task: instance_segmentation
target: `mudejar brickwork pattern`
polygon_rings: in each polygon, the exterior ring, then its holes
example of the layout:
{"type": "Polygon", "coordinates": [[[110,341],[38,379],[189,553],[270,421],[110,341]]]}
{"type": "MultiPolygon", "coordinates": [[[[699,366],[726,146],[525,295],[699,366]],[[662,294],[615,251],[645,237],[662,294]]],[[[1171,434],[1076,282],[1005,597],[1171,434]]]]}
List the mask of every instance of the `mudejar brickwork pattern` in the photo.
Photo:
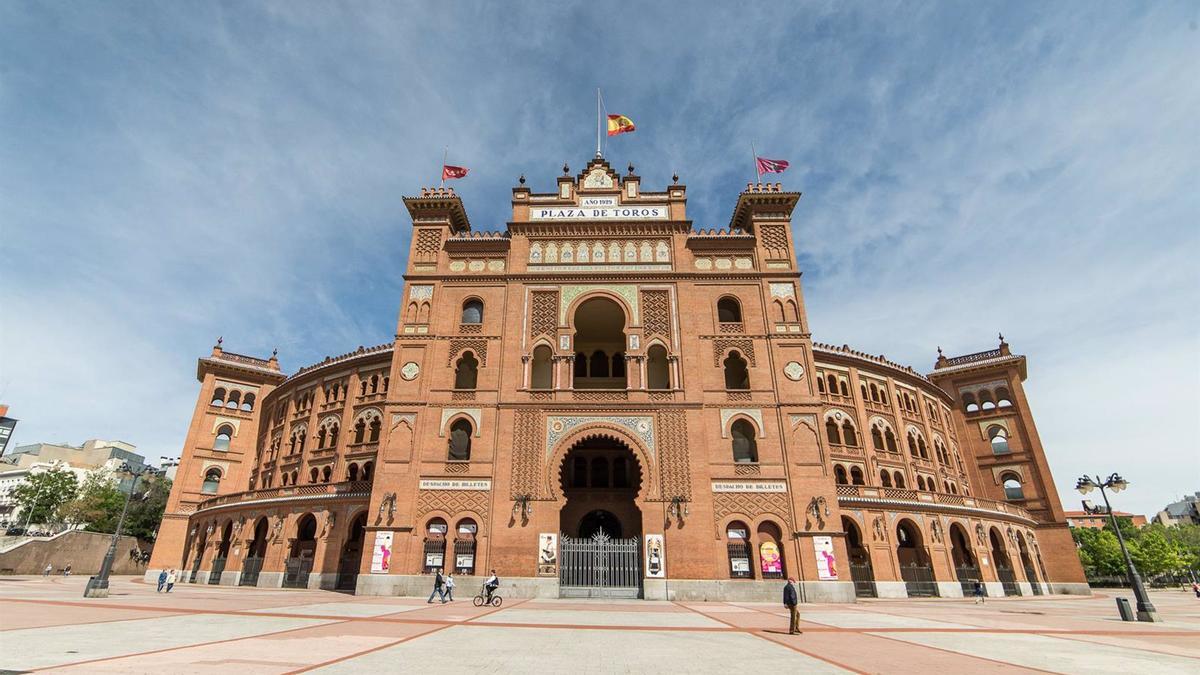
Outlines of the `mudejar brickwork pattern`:
{"type": "Polygon", "coordinates": [[[697,230],[686,216],[686,187],[676,181],[661,191],[644,191],[632,168],[623,177],[598,156],[576,175],[565,168],[553,193],[535,193],[522,183],[512,190],[512,218],[503,232],[474,233],[461,199],[449,188],[424,189],[405,201],[414,229],[395,337],[387,344],[356,350],[284,375],[277,361],[233,354],[218,345],[197,363],[200,392],[151,568],[178,567],[190,583],[352,589],[361,594],[423,594],[438,567],[471,577],[496,568],[511,596],[557,596],[563,587],[585,595],[604,580],[567,578],[557,558],[564,536],[574,556],[622,541],[621,591],[648,598],[775,599],[779,577],[796,576],[807,600],[853,601],[856,596],[961,595],[981,579],[990,595],[1088,592],[1024,391],[1027,362],[1002,340],[997,349],[959,357],[940,356],[928,375],[866,353],[813,341],[804,308],[791,219],[801,195],[774,184],[751,184],[739,195],[727,228],[697,230]]]}

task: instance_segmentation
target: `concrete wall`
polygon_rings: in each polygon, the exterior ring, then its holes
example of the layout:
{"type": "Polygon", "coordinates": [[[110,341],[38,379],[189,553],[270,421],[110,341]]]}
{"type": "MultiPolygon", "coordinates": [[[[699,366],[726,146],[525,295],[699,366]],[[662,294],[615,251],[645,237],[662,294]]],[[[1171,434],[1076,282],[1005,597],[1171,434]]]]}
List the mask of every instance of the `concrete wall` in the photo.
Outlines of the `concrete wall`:
{"type": "MultiPolygon", "coordinates": [[[[0,574],[41,574],[47,564],[51,564],[57,574],[69,563],[72,567],[72,573],[76,575],[90,575],[98,572],[111,541],[111,534],[77,531],[69,531],[48,539],[33,539],[0,553],[0,574]]],[[[140,547],[137,538],[122,535],[117,548],[112,575],[141,575],[145,568],[142,564],[133,562],[130,558],[130,551],[140,547]]]]}

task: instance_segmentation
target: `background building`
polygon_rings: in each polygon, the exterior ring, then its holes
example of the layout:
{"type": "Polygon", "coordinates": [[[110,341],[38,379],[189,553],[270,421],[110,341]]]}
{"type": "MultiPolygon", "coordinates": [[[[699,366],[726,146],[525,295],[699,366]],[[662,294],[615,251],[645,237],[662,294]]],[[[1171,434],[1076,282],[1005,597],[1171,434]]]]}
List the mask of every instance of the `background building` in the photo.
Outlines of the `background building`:
{"type": "Polygon", "coordinates": [[[1186,496],[1179,501],[1170,503],[1155,515],[1154,520],[1168,526],[1178,524],[1200,524],[1200,491],[1192,495],[1186,496]]]}
{"type": "Polygon", "coordinates": [[[132,473],[121,469],[126,463],[135,473],[145,469],[145,459],[135,452],[136,446],[125,442],[90,439],[78,447],[65,444],[37,443],[15,447],[8,455],[0,458],[0,526],[6,527],[22,523],[18,507],[12,497],[12,491],[27,481],[30,475],[55,469],[70,471],[81,486],[91,472],[103,470],[112,474],[120,490],[127,493],[132,486],[132,473]]]}
{"type": "MultiPolygon", "coordinates": [[[[1082,500],[1083,509],[1078,511],[1065,511],[1066,518],[1069,526],[1080,528],[1102,529],[1109,524],[1109,515],[1107,509],[1102,505],[1095,505],[1089,500],[1082,500]]],[[[1134,527],[1141,527],[1146,525],[1148,521],[1144,515],[1115,511],[1113,515],[1130,519],[1134,527]]]]}
{"type": "Polygon", "coordinates": [[[849,348],[813,342],[800,284],[790,217],[801,196],[776,184],[752,184],[738,196],[727,229],[696,230],[686,215],[686,187],[676,182],[659,191],[644,191],[632,165],[623,177],[598,157],[577,175],[565,168],[553,193],[536,194],[521,182],[512,192],[512,216],[504,232],[475,232],[453,189],[427,189],[405,201],[414,227],[395,339],[283,374],[276,360],[227,353],[219,342],[197,367],[200,392],[151,567],[182,567],[193,582],[269,586],[339,587],[369,594],[427,594],[429,572],[442,567],[468,577],[496,568],[511,596],[607,595],[685,599],[778,599],[778,579],[796,575],[806,600],[851,601],[857,596],[961,595],[981,579],[992,596],[1088,591],[1022,385],[1028,364],[1002,340],[995,350],[939,359],[930,374],[849,348]]]}

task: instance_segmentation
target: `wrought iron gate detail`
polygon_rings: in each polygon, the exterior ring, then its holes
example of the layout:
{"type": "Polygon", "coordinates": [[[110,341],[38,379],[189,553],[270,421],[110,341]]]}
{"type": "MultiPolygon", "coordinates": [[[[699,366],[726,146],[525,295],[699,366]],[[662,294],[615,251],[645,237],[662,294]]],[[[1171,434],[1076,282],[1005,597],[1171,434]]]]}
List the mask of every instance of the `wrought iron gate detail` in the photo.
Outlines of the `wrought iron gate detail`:
{"type": "Polygon", "coordinates": [[[601,530],[588,539],[570,537],[564,534],[560,535],[560,560],[559,565],[560,597],[584,598],[593,597],[616,598],[639,598],[642,592],[641,553],[640,538],[613,539],[601,530]]]}

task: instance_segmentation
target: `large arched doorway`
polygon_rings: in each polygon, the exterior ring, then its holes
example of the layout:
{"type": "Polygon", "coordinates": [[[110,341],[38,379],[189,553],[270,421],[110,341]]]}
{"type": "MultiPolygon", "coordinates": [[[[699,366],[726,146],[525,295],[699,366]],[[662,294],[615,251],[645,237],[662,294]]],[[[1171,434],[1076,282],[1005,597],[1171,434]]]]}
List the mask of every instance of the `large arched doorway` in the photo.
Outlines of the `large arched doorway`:
{"type": "Polygon", "coordinates": [[[1018,544],[1019,553],[1023,568],[1028,582],[1034,595],[1043,595],[1042,591],[1034,565],[1024,538],[1022,534],[1018,532],[1016,536],[1018,544]]]}
{"type": "Polygon", "coordinates": [[[626,337],[625,333],[626,317],[622,306],[608,297],[594,297],[583,302],[576,309],[573,317],[575,354],[573,377],[574,389],[627,389],[627,381],[624,357],[626,337]]]}
{"type": "Polygon", "coordinates": [[[351,524],[339,558],[336,590],[351,591],[355,590],[363,552],[367,517],[365,511],[354,518],[351,524]]]}
{"type": "Polygon", "coordinates": [[[643,481],[641,466],[635,453],[623,442],[607,435],[596,435],[577,441],[565,454],[560,472],[560,487],[565,501],[560,511],[561,548],[559,558],[560,593],[564,597],[639,597],[641,593],[641,554],[642,514],[637,500],[643,481]]]}
{"type": "Polygon", "coordinates": [[[997,575],[1000,580],[1005,596],[1021,596],[1020,590],[1017,585],[1015,575],[1010,558],[1004,545],[1002,537],[997,529],[993,527],[989,533],[989,539],[993,561],[997,575]]]}
{"type": "Polygon", "coordinates": [[[207,544],[208,531],[205,527],[200,532],[195,544],[195,550],[188,582],[193,584],[198,582],[198,576],[206,548],[207,544]]]}
{"type": "Polygon", "coordinates": [[[301,517],[297,524],[295,535],[292,539],[289,549],[289,556],[285,563],[285,574],[283,582],[283,588],[306,588],[313,565],[315,556],[317,524],[314,514],[308,513],[301,517]]]}
{"type": "Polygon", "coordinates": [[[211,570],[208,581],[209,585],[218,585],[220,581],[227,563],[233,536],[232,530],[233,526],[232,521],[227,521],[223,528],[221,538],[216,555],[213,561],[211,570]]]}
{"type": "Polygon", "coordinates": [[[246,556],[243,561],[242,572],[239,582],[239,586],[256,586],[260,575],[266,550],[268,533],[268,518],[260,517],[255,525],[253,538],[249,545],[246,556]]]}
{"type": "Polygon", "coordinates": [[[897,556],[902,578],[905,582],[908,597],[934,597],[938,595],[936,582],[934,578],[930,557],[924,543],[920,529],[910,520],[904,519],[898,524],[896,532],[897,542],[897,556]]]}
{"type": "Polygon", "coordinates": [[[842,526],[846,533],[846,542],[851,574],[857,597],[877,597],[877,591],[869,552],[863,543],[861,533],[857,525],[850,517],[842,516],[842,526]]]}
{"type": "Polygon", "coordinates": [[[981,572],[966,531],[960,523],[953,523],[950,527],[951,554],[955,570],[956,577],[959,581],[964,597],[969,597],[973,595],[976,582],[982,582],[981,572]]]}

